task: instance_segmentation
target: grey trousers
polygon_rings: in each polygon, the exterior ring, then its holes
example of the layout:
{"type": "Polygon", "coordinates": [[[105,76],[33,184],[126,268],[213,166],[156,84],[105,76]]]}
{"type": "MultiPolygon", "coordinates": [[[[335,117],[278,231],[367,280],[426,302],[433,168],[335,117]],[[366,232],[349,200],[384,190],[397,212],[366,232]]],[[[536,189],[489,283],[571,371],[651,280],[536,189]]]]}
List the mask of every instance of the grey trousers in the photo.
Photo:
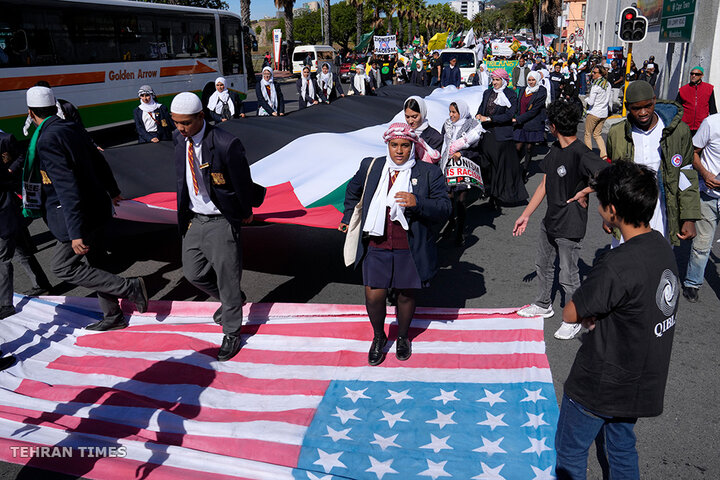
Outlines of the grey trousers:
{"type": "Polygon", "coordinates": [[[220,300],[222,311],[221,319],[224,334],[230,336],[239,336],[243,318],[242,307],[243,303],[241,287],[242,267],[242,257],[240,235],[223,216],[206,217],[195,215],[182,241],[182,260],[184,276],[197,287],[209,295],[220,300]]]}
{"type": "Polygon", "coordinates": [[[133,292],[132,281],[101,269],[104,262],[104,250],[101,244],[101,232],[97,231],[83,238],[84,243],[89,246],[89,252],[85,255],[78,255],[73,251],[71,242],[58,242],[55,247],[51,263],[52,272],[61,280],[77,286],[85,287],[96,292],[100,306],[105,319],[115,321],[124,316],[119,305],[118,298],[129,298],[133,292]]]}
{"type": "Polygon", "coordinates": [[[570,301],[573,294],[580,284],[578,263],[583,240],[560,238],[549,236],[543,221],[541,225],[536,261],[536,270],[538,278],[538,291],[535,304],[543,308],[548,308],[552,303],[551,296],[555,271],[555,259],[559,256],[559,282],[564,292],[566,303],[570,301]]]}
{"type": "Polygon", "coordinates": [[[14,270],[12,260],[18,262],[29,277],[34,288],[49,288],[50,284],[48,279],[34,255],[35,250],[30,237],[27,227],[21,226],[15,235],[8,238],[0,238],[0,306],[13,306],[12,299],[14,287],[13,280],[13,276],[14,270]]]}

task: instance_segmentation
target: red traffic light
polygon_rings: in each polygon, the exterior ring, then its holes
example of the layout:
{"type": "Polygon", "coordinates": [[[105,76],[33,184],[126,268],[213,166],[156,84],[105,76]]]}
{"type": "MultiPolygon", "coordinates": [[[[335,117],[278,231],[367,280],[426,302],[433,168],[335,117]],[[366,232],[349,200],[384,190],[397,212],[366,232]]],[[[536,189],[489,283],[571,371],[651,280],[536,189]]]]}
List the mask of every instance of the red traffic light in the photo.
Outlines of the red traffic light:
{"type": "Polygon", "coordinates": [[[629,12],[625,14],[625,18],[626,20],[630,20],[634,18],[634,17],[633,13],[629,12]]]}

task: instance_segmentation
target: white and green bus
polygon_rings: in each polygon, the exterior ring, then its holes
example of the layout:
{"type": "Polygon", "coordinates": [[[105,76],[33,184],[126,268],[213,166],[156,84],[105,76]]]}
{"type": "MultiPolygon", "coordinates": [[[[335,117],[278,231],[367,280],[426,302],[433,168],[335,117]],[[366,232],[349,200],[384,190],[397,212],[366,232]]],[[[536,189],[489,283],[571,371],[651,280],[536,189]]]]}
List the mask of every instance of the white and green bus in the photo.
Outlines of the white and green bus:
{"type": "Polygon", "coordinates": [[[246,71],[241,18],[237,15],[227,11],[122,0],[3,0],[0,6],[0,128],[22,139],[22,127],[26,118],[25,91],[42,79],[51,85],[57,98],[68,100],[78,107],[85,126],[90,130],[133,122],[133,110],[139,102],[137,95],[138,87],[145,84],[152,86],[160,102],[168,105],[173,95],[181,91],[212,92],[215,77],[224,76],[228,87],[245,97],[248,83],[246,71]]]}

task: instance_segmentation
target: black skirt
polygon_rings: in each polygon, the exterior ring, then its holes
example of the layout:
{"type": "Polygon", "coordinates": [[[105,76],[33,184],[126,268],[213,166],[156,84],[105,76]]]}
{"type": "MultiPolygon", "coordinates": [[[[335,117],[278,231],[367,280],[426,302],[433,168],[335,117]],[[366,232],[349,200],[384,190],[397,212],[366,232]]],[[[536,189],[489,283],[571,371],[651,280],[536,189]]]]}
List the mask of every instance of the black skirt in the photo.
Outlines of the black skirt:
{"type": "Polygon", "coordinates": [[[486,180],[486,190],[490,195],[504,204],[513,205],[519,204],[527,200],[529,196],[522,178],[522,171],[519,158],[513,140],[498,141],[492,128],[482,135],[481,150],[489,175],[486,180]]]}

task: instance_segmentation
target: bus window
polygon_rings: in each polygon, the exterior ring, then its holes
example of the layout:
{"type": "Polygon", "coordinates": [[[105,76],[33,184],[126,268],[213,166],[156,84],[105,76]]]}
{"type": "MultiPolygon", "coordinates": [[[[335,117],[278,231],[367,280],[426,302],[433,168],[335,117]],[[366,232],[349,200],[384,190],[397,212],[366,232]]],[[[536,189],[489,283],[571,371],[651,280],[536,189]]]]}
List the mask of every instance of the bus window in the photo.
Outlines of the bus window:
{"type": "Polygon", "coordinates": [[[64,20],[68,27],[69,38],[74,47],[74,54],[68,63],[76,64],[85,63],[96,63],[115,62],[123,58],[119,53],[115,32],[115,25],[112,17],[104,12],[94,12],[90,13],[79,9],[69,9],[64,12],[64,20]]]}
{"type": "Polygon", "coordinates": [[[222,32],[221,36],[223,64],[223,74],[239,74],[243,73],[242,65],[241,38],[242,32],[240,22],[230,20],[221,18],[221,26],[222,32]]]}
{"type": "Polygon", "coordinates": [[[122,15],[115,18],[115,28],[118,33],[118,44],[121,57],[123,61],[134,61],[160,58],[152,19],[141,14],[132,16],[122,15]]]}
{"type": "Polygon", "coordinates": [[[187,53],[194,57],[213,57],[217,56],[217,52],[215,42],[215,38],[214,23],[189,22],[187,32],[188,36],[187,53]]]}

